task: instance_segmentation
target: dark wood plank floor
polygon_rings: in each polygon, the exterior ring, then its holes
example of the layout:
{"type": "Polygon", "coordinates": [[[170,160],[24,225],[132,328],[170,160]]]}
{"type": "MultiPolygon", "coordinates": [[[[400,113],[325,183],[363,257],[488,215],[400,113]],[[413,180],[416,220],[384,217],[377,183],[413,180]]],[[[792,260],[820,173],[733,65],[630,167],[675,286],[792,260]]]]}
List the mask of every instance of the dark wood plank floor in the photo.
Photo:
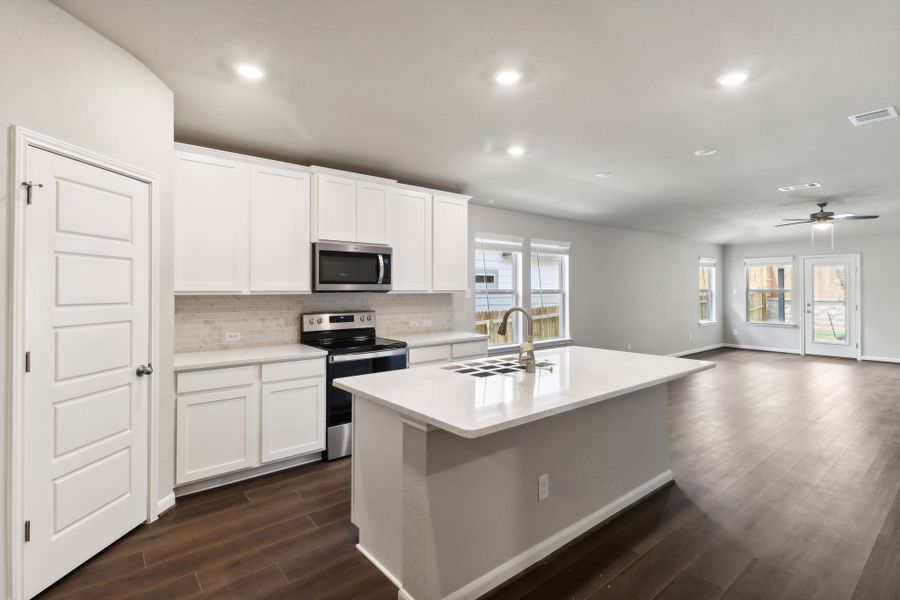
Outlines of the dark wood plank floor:
{"type": "MultiPolygon", "coordinates": [[[[670,429],[673,469],[678,481],[580,539],[489,596],[493,599],[683,599],[806,598],[866,600],[900,598],[900,365],[730,350],[720,350],[696,356],[716,361],[719,367],[670,386],[670,429]]],[[[354,549],[355,531],[349,520],[349,460],[303,467],[183,499],[154,525],[140,527],[40,596],[41,600],[88,598],[299,598],[396,598],[396,589],[354,549]]]]}

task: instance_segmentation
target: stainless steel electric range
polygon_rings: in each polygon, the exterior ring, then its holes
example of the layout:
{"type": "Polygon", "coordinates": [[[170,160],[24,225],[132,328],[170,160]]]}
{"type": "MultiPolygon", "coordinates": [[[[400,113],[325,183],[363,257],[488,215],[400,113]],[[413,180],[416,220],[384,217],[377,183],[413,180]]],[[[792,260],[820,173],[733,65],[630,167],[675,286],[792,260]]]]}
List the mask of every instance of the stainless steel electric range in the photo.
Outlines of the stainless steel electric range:
{"type": "Polygon", "coordinates": [[[323,455],[323,460],[331,460],[352,454],[352,394],[333,387],[333,380],[337,378],[408,368],[406,342],[376,337],[376,316],[374,311],[358,312],[307,314],[302,316],[301,343],[328,351],[326,371],[327,382],[326,393],[326,449],[323,455]]]}

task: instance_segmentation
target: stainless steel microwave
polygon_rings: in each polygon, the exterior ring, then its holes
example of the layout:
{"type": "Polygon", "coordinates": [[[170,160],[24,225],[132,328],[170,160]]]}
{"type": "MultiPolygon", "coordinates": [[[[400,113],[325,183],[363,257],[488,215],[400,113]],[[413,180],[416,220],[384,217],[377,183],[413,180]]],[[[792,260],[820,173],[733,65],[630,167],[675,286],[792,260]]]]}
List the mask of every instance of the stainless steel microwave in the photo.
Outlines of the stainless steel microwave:
{"type": "Polygon", "coordinates": [[[386,292],[391,290],[392,249],[386,246],[328,242],[313,243],[313,292],[386,292]]]}

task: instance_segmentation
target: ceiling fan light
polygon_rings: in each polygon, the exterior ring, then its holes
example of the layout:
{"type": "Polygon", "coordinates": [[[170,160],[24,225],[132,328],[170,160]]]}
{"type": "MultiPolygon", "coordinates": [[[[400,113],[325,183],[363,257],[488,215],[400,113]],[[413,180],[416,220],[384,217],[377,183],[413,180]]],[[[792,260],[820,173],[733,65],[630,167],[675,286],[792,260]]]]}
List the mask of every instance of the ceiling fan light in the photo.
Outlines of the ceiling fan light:
{"type": "Polygon", "coordinates": [[[833,225],[832,224],[831,222],[818,222],[813,224],[813,228],[817,230],[824,231],[831,229],[833,225]]]}

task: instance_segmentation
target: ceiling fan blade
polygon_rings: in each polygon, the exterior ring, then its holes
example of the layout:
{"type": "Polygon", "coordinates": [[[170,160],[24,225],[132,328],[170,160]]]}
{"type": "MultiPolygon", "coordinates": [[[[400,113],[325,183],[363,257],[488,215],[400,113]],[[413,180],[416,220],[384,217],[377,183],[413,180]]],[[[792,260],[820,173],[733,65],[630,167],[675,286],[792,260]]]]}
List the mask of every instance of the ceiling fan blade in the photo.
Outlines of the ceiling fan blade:
{"type": "Polygon", "coordinates": [[[880,217],[877,215],[852,215],[848,216],[840,217],[844,220],[852,220],[871,219],[875,219],[880,217]]]}
{"type": "Polygon", "coordinates": [[[803,224],[813,223],[816,221],[810,220],[805,220],[803,221],[802,221],[786,223],[775,225],[775,227],[781,227],[794,225],[803,224]]]}
{"type": "Polygon", "coordinates": [[[850,218],[856,216],[855,213],[839,213],[841,214],[836,214],[831,218],[836,219],[843,219],[850,218]]]}
{"type": "Polygon", "coordinates": [[[782,221],[796,221],[809,222],[810,219],[808,217],[806,218],[783,218],[782,221]]]}

